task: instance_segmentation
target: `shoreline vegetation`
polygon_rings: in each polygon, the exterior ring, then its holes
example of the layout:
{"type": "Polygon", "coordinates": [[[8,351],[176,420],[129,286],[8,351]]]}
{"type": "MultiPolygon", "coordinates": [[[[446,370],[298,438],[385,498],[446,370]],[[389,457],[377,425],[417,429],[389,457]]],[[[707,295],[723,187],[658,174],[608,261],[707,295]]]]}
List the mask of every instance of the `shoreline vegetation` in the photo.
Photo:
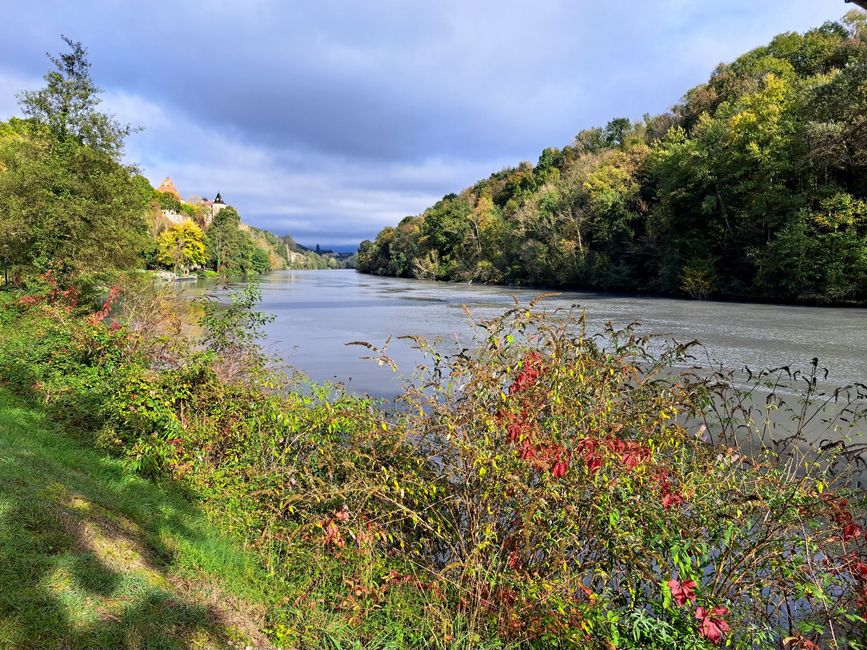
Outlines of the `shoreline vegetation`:
{"type": "MultiPolygon", "coordinates": [[[[249,606],[262,609],[261,631],[275,647],[606,648],[818,647],[861,648],[867,631],[867,542],[864,532],[867,497],[854,478],[863,470],[863,447],[844,442],[863,430],[867,387],[858,385],[820,396],[821,369],[795,374],[768,372],[754,378],[772,397],[753,402],[722,372],[709,377],[672,369],[692,352],[692,345],[672,345],[653,355],[637,328],[587,336],[580,316],[549,315],[538,305],[518,305],[497,319],[477,324],[477,346],[447,358],[417,338],[431,364],[395,403],[398,407],[272,371],[256,342],[267,317],[256,312],[257,288],[235,293],[225,305],[204,299],[200,337],[186,340],[181,334],[189,305],[176,300],[168,287],[129,284],[123,291],[123,317],[111,321],[112,303],[94,311],[70,302],[48,277],[43,284],[0,294],[0,383],[40,406],[60,437],[71,437],[131,472],[181,491],[204,512],[209,525],[256,558],[255,583],[238,587],[257,596],[249,606]],[[832,425],[842,443],[803,447],[803,427],[824,416],[823,399],[843,409],[832,425]],[[805,403],[781,398],[781,383],[808,389],[805,403]],[[792,422],[785,437],[765,429],[780,414],[792,422]]],[[[4,612],[22,647],[34,647],[39,625],[27,624],[27,601],[7,596],[4,612]]]]}
{"type": "Polygon", "coordinates": [[[822,305],[867,305],[867,160],[867,18],[856,9],[839,22],[830,22],[803,34],[787,33],[715,70],[708,82],[691,89],[669,112],[639,120],[616,118],[603,127],[581,131],[568,147],[544,149],[535,165],[528,162],[496,172],[457,194],[449,194],[419,215],[407,217],[360,245],[356,267],[361,272],[402,277],[690,297],[822,305]]]}
{"type": "MultiPolygon", "coordinates": [[[[865,384],[823,392],[821,369],[764,371],[751,377],[763,396],[756,401],[724,371],[708,375],[678,368],[695,352],[695,343],[653,346],[637,325],[590,335],[581,314],[550,314],[540,303],[518,304],[495,319],[471,323],[477,342],[458,354],[444,355],[419,336],[410,339],[430,360],[393,404],[275,370],[259,345],[268,316],[257,311],[261,293],[255,283],[220,302],[208,295],[193,305],[140,271],[156,250],[180,272],[213,260],[215,272],[265,261],[245,244],[238,214],[225,207],[204,232],[194,221],[158,240],[148,229],[152,188],[119,159],[128,128],[101,112],[83,46],[67,39],[70,52],[54,59],[44,88],[20,96],[26,118],[0,123],[0,246],[13,265],[11,287],[0,292],[0,476],[0,642],[16,648],[195,647],[528,649],[559,648],[641,649],[864,648],[867,637],[867,493],[856,481],[864,466],[865,384]],[[803,446],[806,426],[828,417],[834,443],[803,446]],[[785,400],[781,386],[803,388],[803,399],[785,400]],[[780,418],[790,423],[784,436],[770,430],[780,418]]],[[[845,96],[863,97],[863,21],[778,40],[799,55],[790,61],[759,53],[742,64],[759,71],[745,92],[731,95],[725,125],[776,129],[788,112],[761,99],[792,88],[812,102],[821,88],[844,92],[828,96],[830,150],[865,125],[845,96]],[[805,76],[794,68],[842,59],[849,63],[805,76]],[[747,97],[758,112],[751,122],[735,104],[747,97]]],[[[841,162],[819,155],[826,175],[814,204],[792,207],[817,232],[816,263],[824,273],[851,263],[849,244],[863,234],[863,201],[843,188],[864,161],[841,162]]],[[[634,124],[587,137],[615,138],[586,161],[621,161],[604,170],[628,184],[623,165],[650,146],[632,142],[634,124]]],[[[806,288],[830,281],[824,296],[852,297],[850,264],[842,275],[814,277],[794,263],[784,277],[806,288]]],[[[726,210],[788,191],[745,167],[740,180],[760,180],[726,210]]],[[[448,216],[457,199],[448,199],[435,234],[448,242],[460,211],[448,216]]],[[[753,161],[775,165],[791,150],[760,147],[753,161]]],[[[677,200],[700,202],[703,216],[721,207],[687,192],[677,200]]],[[[358,341],[375,362],[392,365],[382,350],[358,341]]],[[[727,101],[695,118],[713,125],[727,101]]],[[[603,188],[594,200],[617,204],[619,193],[603,188]]],[[[718,82],[740,88],[744,76],[725,73],[718,82]]],[[[533,189],[538,167],[521,176],[533,189]]],[[[432,261],[461,268],[457,256],[432,261]]],[[[675,148],[692,147],[684,131],[675,148]]],[[[727,154],[712,161],[726,170],[727,154]]]]}

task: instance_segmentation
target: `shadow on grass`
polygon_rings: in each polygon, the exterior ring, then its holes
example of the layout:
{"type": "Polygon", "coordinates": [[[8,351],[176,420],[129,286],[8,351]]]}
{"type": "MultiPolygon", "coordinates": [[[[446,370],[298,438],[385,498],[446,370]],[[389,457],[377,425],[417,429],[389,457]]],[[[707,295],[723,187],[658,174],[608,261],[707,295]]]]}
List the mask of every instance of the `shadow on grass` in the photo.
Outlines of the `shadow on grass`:
{"type": "Polygon", "coordinates": [[[121,464],[52,429],[42,411],[0,389],[0,648],[169,648],[230,647],[239,636],[218,604],[201,597],[171,580],[179,563],[194,566],[196,553],[205,554],[216,544],[201,515],[178,495],[132,475],[121,464]]]}

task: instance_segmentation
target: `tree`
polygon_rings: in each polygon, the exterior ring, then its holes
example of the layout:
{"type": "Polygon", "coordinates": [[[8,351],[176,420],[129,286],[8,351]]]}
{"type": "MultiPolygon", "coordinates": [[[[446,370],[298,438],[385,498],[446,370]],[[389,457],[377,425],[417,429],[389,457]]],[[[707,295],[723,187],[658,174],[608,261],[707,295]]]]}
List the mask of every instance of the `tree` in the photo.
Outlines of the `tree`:
{"type": "Polygon", "coordinates": [[[19,103],[25,115],[46,126],[60,141],[71,137],[80,143],[119,159],[125,139],[134,129],[118,122],[111,115],[98,111],[96,107],[101,103],[100,90],[90,78],[90,63],[87,58],[87,51],[81,43],[62,36],[71,51],[57,56],[46,54],[55,68],[44,75],[46,86],[38,90],[24,92],[19,95],[19,103]]]}
{"type": "Polygon", "coordinates": [[[625,143],[627,135],[631,128],[631,123],[629,119],[621,117],[622,118],[616,118],[608,122],[603,132],[603,136],[605,144],[610,147],[622,147],[625,143]]]}
{"type": "Polygon", "coordinates": [[[206,261],[206,250],[204,240],[204,235],[200,227],[191,220],[186,220],[180,224],[173,226],[161,234],[158,242],[159,246],[158,260],[163,264],[173,267],[176,273],[181,270],[186,273],[192,265],[203,265],[206,261]]]}
{"type": "Polygon", "coordinates": [[[61,142],[44,126],[33,121],[14,119],[0,125],[0,245],[12,264],[28,272],[42,272],[52,269],[63,283],[78,283],[82,289],[105,281],[116,271],[136,267],[147,238],[146,216],[149,203],[149,184],[144,191],[140,177],[133,168],[123,166],[106,154],[72,140],[61,142]]]}
{"type": "Polygon", "coordinates": [[[90,66],[83,45],[63,37],[71,51],[55,57],[48,55],[55,68],[45,75],[45,88],[20,94],[19,101],[27,120],[13,119],[0,125],[0,243],[13,264],[28,272],[53,270],[61,283],[77,283],[84,290],[105,281],[118,270],[129,269],[138,264],[147,236],[146,216],[152,190],[133,167],[122,165],[119,160],[124,139],[133,129],[117,123],[112,116],[99,112],[99,90],[89,77],[90,66]]]}

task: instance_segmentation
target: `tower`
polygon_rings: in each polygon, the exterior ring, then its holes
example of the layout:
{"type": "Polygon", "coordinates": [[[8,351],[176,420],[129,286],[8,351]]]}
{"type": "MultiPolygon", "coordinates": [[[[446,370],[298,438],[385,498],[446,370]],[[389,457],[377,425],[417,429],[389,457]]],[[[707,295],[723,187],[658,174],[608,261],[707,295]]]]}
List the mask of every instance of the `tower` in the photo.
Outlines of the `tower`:
{"type": "Polygon", "coordinates": [[[160,185],[158,189],[159,192],[167,193],[171,195],[178,200],[182,200],[180,195],[176,187],[171,178],[167,176],[160,185]]]}

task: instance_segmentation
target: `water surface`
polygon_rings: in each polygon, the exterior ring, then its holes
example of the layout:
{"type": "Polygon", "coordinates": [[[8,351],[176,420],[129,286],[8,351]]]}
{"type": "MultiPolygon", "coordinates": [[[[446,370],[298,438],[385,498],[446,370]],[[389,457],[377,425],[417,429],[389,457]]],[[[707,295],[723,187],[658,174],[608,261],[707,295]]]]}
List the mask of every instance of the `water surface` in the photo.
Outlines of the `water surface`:
{"type": "MultiPolygon", "coordinates": [[[[380,346],[390,337],[417,335],[442,339],[453,346],[470,344],[471,330],[464,305],[478,318],[491,317],[513,305],[513,295],[526,303],[544,292],[538,290],[390,278],[360,274],[352,270],[274,272],[260,278],[263,295],[262,309],[276,318],[267,328],[267,350],[316,379],[344,382],[353,390],[391,397],[400,389],[401,379],[385,366],[359,358],[369,353],[362,348],[345,346],[347,342],[362,340],[380,346]]],[[[867,381],[867,309],[805,307],[616,296],[595,293],[563,292],[542,302],[550,308],[580,306],[586,310],[589,326],[599,331],[608,320],[618,327],[638,320],[644,333],[679,341],[700,340],[716,360],[730,368],[794,366],[806,368],[814,356],[831,371],[829,379],[835,386],[867,381]]],[[[423,358],[405,342],[393,340],[388,350],[403,374],[410,374],[423,358]]]]}

